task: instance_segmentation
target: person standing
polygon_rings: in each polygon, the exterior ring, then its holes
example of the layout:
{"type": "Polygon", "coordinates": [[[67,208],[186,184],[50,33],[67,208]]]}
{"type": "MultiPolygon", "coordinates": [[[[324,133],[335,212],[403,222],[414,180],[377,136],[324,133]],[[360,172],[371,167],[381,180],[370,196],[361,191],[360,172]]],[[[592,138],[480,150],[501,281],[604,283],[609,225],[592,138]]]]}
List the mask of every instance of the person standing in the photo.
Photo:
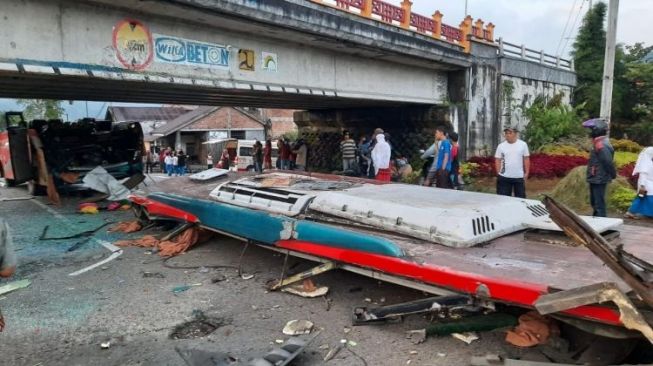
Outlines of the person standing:
{"type": "Polygon", "coordinates": [[[151,150],[147,150],[146,154],[145,155],[145,174],[152,173],[153,158],[151,150]]]}
{"type": "Polygon", "coordinates": [[[435,138],[439,145],[435,168],[435,182],[437,188],[445,188],[450,189],[452,186],[450,175],[452,163],[452,147],[450,142],[447,137],[444,127],[436,127],[435,138]]]}
{"type": "Polygon", "coordinates": [[[167,172],[167,168],[166,157],[169,155],[167,150],[166,149],[162,149],[160,152],[159,157],[159,162],[161,170],[162,173],[166,174],[167,172]]]}
{"type": "Polygon", "coordinates": [[[208,152],[206,160],[207,164],[207,169],[212,169],[213,167],[213,158],[210,152],[209,154],[208,152]]]}
{"type": "Polygon", "coordinates": [[[369,145],[370,145],[370,140],[366,136],[362,136],[359,141],[357,153],[358,155],[358,165],[361,176],[367,177],[369,174],[370,161],[371,161],[369,145]]]}
{"type": "Polygon", "coordinates": [[[187,160],[187,155],[184,154],[183,150],[179,150],[177,154],[177,174],[178,176],[182,176],[184,175],[186,171],[187,160]]]}
{"type": "Polygon", "coordinates": [[[293,152],[296,156],[296,169],[300,171],[305,171],[307,162],[307,146],[304,139],[300,138],[295,144],[293,148],[293,152]]]}
{"type": "Polygon", "coordinates": [[[164,163],[165,167],[165,171],[164,172],[169,176],[171,176],[173,172],[173,157],[171,153],[167,151],[165,154],[164,163]]]}
{"type": "Polygon", "coordinates": [[[345,131],[343,135],[343,139],[340,143],[340,149],[342,157],[343,171],[344,172],[355,170],[356,166],[356,144],[354,140],[350,136],[349,132],[345,131]]]}
{"type": "Polygon", "coordinates": [[[293,148],[294,144],[289,141],[286,141],[286,148],[288,151],[288,166],[289,170],[295,170],[296,166],[296,153],[295,153],[293,148]]]}
{"type": "Polygon", "coordinates": [[[452,159],[451,168],[451,177],[452,185],[454,189],[460,189],[461,184],[460,183],[459,172],[460,168],[459,155],[459,143],[458,145],[459,136],[456,132],[452,132],[448,135],[452,145],[451,154],[451,161],[452,159]]]}
{"type": "Polygon", "coordinates": [[[278,151],[280,159],[280,163],[279,168],[282,170],[288,170],[289,168],[289,160],[290,152],[288,148],[287,150],[287,145],[283,137],[280,137],[278,141],[277,142],[278,151]]]}
{"type": "Polygon", "coordinates": [[[384,181],[391,181],[391,172],[389,168],[390,165],[391,151],[390,145],[385,141],[385,137],[382,131],[381,133],[376,133],[375,139],[376,143],[371,153],[372,160],[375,171],[375,176],[377,180],[384,181]]]}
{"type": "Polygon", "coordinates": [[[272,144],[271,139],[267,139],[265,143],[264,152],[264,169],[268,170],[272,169],[272,159],[271,161],[272,155],[272,144]]]}
{"type": "Polygon", "coordinates": [[[583,122],[583,127],[590,128],[590,135],[593,145],[590,154],[588,162],[586,179],[589,185],[590,197],[590,202],[593,209],[593,216],[602,217],[606,217],[607,213],[605,199],[605,194],[607,185],[612,179],[616,178],[616,169],[613,161],[614,151],[607,136],[608,128],[607,124],[604,119],[597,118],[583,122]]]}
{"type": "Polygon", "coordinates": [[[430,187],[436,180],[437,171],[436,167],[437,161],[437,156],[441,142],[435,138],[435,142],[421,155],[421,159],[424,159],[423,170],[422,174],[424,178],[423,185],[430,187]]]}
{"type": "Polygon", "coordinates": [[[228,151],[228,149],[223,149],[223,151],[221,155],[219,164],[219,168],[227,170],[231,169],[230,168],[230,159],[231,161],[228,151]]]}
{"type": "Polygon", "coordinates": [[[255,170],[258,174],[263,172],[263,147],[260,141],[256,140],[253,146],[253,152],[252,152],[254,163],[255,170]]]}
{"type": "Polygon", "coordinates": [[[497,179],[496,192],[500,195],[513,196],[521,198],[526,198],[525,185],[525,180],[528,179],[530,167],[530,154],[527,144],[519,138],[517,129],[509,127],[504,129],[504,133],[505,141],[499,144],[495,153],[495,169],[497,173],[497,179]]]}
{"type": "Polygon", "coordinates": [[[628,218],[635,219],[639,218],[640,216],[653,217],[653,147],[646,147],[639,155],[632,174],[633,176],[638,175],[637,187],[638,191],[636,196],[627,212],[624,216],[628,218]]]}
{"type": "MultiPolygon", "coordinates": [[[[16,258],[12,243],[12,238],[7,224],[4,219],[0,218],[0,278],[6,278],[12,276],[16,269],[16,258]]],[[[5,323],[4,318],[0,310],[0,332],[4,331],[5,323]]]]}
{"type": "Polygon", "coordinates": [[[171,167],[171,171],[169,172],[169,176],[171,176],[173,174],[178,175],[178,156],[176,151],[173,151],[171,157],[171,162],[172,166],[171,167]]]}

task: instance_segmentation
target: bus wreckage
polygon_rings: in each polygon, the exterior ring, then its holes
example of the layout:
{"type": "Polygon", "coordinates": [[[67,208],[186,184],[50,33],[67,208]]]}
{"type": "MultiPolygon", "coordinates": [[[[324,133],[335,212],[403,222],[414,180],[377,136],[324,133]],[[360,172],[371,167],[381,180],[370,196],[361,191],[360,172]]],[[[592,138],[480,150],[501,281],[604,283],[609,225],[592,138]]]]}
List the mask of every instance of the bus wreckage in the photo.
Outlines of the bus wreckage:
{"type": "Polygon", "coordinates": [[[285,254],[322,263],[312,270],[279,280],[270,288],[278,289],[316,274],[337,268],[423,291],[437,297],[379,310],[355,309],[354,324],[383,320],[386,316],[452,307],[472,306],[493,309],[498,303],[533,309],[588,332],[613,338],[645,337],[653,344],[651,274],[653,270],[653,247],[649,243],[653,229],[624,225],[621,219],[579,216],[547,197],[544,202],[496,195],[388,183],[330,175],[275,172],[263,175],[231,177],[207,194],[207,189],[176,188],[179,193],[154,193],[131,196],[137,215],[142,220],[174,220],[220,233],[285,254]]]}

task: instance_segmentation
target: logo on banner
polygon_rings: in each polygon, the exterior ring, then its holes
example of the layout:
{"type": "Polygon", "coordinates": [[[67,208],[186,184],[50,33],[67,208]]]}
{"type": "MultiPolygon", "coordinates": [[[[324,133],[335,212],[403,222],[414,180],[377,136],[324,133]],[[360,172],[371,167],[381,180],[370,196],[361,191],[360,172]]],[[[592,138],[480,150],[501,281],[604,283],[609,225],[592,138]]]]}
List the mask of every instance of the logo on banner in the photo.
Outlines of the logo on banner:
{"type": "Polygon", "coordinates": [[[262,52],[262,69],[266,71],[271,71],[276,72],[278,69],[278,62],[277,55],[274,53],[262,52]]]}
{"type": "Polygon", "coordinates": [[[144,24],[139,21],[130,19],[125,19],[116,24],[113,29],[113,46],[116,51],[116,56],[120,63],[125,67],[132,70],[142,70],[149,66],[153,57],[153,49],[152,36],[149,30],[144,24]]]}
{"type": "Polygon", "coordinates": [[[154,34],[155,61],[164,63],[168,63],[208,67],[228,68],[229,64],[229,51],[225,46],[201,42],[176,37],[154,34]]]}
{"type": "Polygon", "coordinates": [[[255,71],[255,54],[253,50],[239,49],[238,53],[239,65],[239,70],[251,71],[255,71]]]}

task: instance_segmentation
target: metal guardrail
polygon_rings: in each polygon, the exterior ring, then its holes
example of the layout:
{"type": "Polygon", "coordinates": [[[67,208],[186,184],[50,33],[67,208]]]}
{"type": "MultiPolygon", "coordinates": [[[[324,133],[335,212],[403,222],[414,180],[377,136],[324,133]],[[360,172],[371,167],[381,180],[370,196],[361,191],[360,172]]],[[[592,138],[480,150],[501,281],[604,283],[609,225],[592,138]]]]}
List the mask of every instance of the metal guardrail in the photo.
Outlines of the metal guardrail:
{"type": "Polygon", "coordinates": [[[527,61],[539,63],[543,65],[567,70],[574,71],[574,66],[573,59],[565,59],[554,55],[548,54],[541,50],[540,51],[528,48],[524,45],[519,45],[503,41],[504,39],[500,38],[496,41],[499,48],[499,54],[503,56],[508,56],[522,59],[527,61]]]}

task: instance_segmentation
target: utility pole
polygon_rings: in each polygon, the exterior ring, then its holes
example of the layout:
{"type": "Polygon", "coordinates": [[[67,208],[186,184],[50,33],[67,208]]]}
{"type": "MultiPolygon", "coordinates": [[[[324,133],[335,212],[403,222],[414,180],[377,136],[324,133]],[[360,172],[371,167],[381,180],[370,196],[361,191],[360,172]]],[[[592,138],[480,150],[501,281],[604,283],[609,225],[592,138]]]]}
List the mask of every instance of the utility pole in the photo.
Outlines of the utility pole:
{"type": "Polygon", "coordinates": [[[610,124],[611,108],[614,74],[617,22],[618,14],[619,0],[609,0],[609,6],[605,53],[601,100],[600,111],[600,117],[605,119],[609,126],[610,124]]]}

